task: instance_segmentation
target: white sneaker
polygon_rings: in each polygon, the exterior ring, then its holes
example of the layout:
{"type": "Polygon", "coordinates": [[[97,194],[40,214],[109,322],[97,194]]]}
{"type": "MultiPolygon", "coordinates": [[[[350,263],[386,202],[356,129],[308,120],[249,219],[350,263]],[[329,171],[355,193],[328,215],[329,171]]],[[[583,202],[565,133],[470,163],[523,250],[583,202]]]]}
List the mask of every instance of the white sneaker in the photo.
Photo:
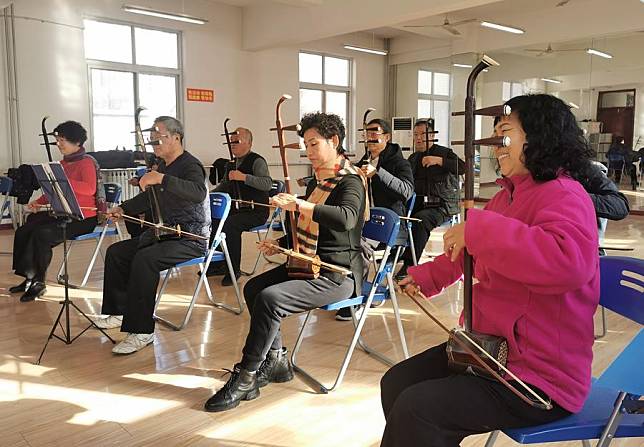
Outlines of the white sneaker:
{"type": "Polygon", "coordinates": [[[111,329],[121,327],[122,324],[123,316],[118,316],[109,316],[102,318],[94,319],[94,323],[98,328],[103,329],[111,329]]]}
{"type": "Polygon", "coordinates": [[[149,344],[153,343],[155,338],[154,334],[144,334],[128,333],[125,339],[113,348],[112,351],[115,354],[130,354],[136,352],[140,350],[149,344]]]}

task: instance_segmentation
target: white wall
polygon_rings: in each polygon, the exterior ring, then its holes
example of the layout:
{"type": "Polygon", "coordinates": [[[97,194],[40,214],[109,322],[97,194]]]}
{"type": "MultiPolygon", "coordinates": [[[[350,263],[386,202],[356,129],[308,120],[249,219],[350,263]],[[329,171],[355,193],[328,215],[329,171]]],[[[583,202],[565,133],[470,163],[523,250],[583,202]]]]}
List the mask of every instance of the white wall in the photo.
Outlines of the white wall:
{"type": "MultiPolygon", "coordinates": [[[[213,146],[220,150],[218,130],[226,115],[237,112],[241,56],[241,9],[200,0],[185,0],[185,13],[209,19],[209,24],[200,26],[136,15],[120,11],[121,3],[104,0],[61,0],[54,3],[35,0],[22,0],[15,5],[15,15],[47,20],[58,24],[16,18],[15,22],[21,133],[24,163],[41,162],[47,160],[44,151],[39,145],[40,120],[46,115],[52,116],[48,122],[50,130],[55,124],[68,119],[78,120],[89,130],[90,126],[87,64],[84,57],[82,21],[86,17],[96,17],[182,30],[183,75],[182,97],[185,87],[209,88],[216,91],[215,103],[183,102],[183,118],[185,125],[187,148],[205,161],[211,162],[213,146]],[[216,122],[217,133],[212,131],[216,122]]],[[[181,12],[173,1],[160,0],[155,3],[156,8],[181,12]]],[[[6,143],[2,147],[2,168],[7,168],[6,143]]]]}
{"type": "MultiPolygon", "coordinates": [[[[131,14],[120,10],[121,3],[104,0],[60,0],[54,3],[31,0],[22,0],[15,6],[15,14],[61,23],[57,24],[16,18],[16,39],[23,163],[43,162],[47,158],[40,146],[40,121],[44,115],[50,115],[49,128],[66,119],[78,120],[90,130],[88,75],[83,46],[82,21],[84,17],[104,18],[182,31],[183,72],[182,107],[186,136],[186,148],[208,165],[217,158],[228,156],[220,136],[223,120],[230,116],[232,126],[248,126],[255,135],[255,149],[272,163],[279,161],[278,151],[269,147],[276,143],[275,133],[267,130],[275,125],[275,104],[282,93],[292,94],[293,100],[283,105],[283,121],[290,124],[299,120],[298,50],[303,49],[351,57],[354,65],[353,104],[350,117],[353,131],[359,127],[355,118],[367,107],[375,107],[380,112],[385,113],[385,75],[386,61],[384,57],[344,50],[342,44],[349,42],[359,45],[383,45],[381,40],[372,41],[372,36],[360,33],[294,46],[254,52],[242,50],[241,31],[242,9],[203,0],[186,0],[184,13],[208,19],[208,24],[200,26],[131,14]],[[215,89],[215,103],[185,102],[185,87],[215,89]]],[[[1,112],[0,169],[6,169],[10,164],[10,154],[6,129],[7,113],[4,106],[1,112]]],[[[157,0],[153,6],[158,9],[181,12],[181,8],[172,0],[157,0]]],[[[293,177],[308,174],[308,167],[294,167],[293,177]]],[[[289,157],[293,163],[307,162],[294,150],[289,157]]],[[[351,132],[351,146],[355,146],[355,132],[351,132]]],[[[4,69],[0,75],[4,87],[6,74],[4,69]]],[[[276,178],[282,178],[281,172],[273,172],[276,178]]]]}

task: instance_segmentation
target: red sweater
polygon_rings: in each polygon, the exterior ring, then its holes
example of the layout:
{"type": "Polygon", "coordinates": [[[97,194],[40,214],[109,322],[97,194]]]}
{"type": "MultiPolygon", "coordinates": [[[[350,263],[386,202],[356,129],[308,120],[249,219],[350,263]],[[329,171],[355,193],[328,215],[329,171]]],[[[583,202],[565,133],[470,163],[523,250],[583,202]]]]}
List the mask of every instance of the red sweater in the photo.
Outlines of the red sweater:
{"type": "MultiPolygon", "coordinates": [[[[91,208],[96,208],[96,200],[97,174],[94,162],[88,156],[73,162],[68,162],[62,159],[61,164],[69,180],[82,211],[84,218],[96,216],[96,209],[83,209],[84,207],[91,208]]],[[[48,204],[47,197],[43,195],[35,201],[40,204],[48,204]]]]}

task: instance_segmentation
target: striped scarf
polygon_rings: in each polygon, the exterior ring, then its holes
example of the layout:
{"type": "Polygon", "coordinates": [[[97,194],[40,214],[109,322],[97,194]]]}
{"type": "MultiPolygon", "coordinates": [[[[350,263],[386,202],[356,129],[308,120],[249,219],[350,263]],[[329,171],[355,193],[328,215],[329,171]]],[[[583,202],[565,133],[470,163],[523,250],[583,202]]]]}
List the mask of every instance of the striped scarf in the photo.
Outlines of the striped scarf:
{"type": "MultiPolygon", "coordinates": [[[[345,175],[359,175],[366,190],[367,180],[362,171],[351,164],[349,160],[341,156],[333,168],[320,168],[315,170],[315,174],[317,181],[317,185],[306,201],[317,204],[324,204],[330,194],[345,175]]],[[[312,256],[316,254],[319,232],[319,224],[300,212],[297,222],[297,238],[301,253],[312,256]]],[[[369,219],[370,211],[365,194],[365,221],[369,219]]]]}

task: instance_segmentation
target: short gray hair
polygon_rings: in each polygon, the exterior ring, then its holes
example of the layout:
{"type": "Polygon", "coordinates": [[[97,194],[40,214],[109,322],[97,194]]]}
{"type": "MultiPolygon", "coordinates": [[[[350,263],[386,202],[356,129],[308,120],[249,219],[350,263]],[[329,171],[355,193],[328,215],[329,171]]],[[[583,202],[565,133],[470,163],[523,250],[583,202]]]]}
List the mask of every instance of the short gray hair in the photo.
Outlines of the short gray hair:
{"type": "Polygon", "coordinates": [[[158,116],[154,121],[155,124],[162,123],[170,134],[175,134],[180,136],[180,141],[182,142],[184,135],[184,129],[182,123],[174,117],[166,116],[158,116]]]}
{"type": "Polygon", "coordinates": [[[251,131],[248,128],[240,127],[236,130],[241,133],[245,133],[248,138],[248,142],[252,145],[253,141],[253,135],[251,131]]]}

